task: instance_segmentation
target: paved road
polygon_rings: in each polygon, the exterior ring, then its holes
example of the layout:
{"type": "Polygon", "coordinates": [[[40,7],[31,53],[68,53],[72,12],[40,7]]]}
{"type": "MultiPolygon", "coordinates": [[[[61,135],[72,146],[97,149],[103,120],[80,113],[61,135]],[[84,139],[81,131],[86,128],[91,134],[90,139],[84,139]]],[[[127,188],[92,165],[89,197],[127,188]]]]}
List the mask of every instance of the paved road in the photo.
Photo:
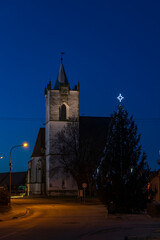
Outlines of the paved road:
{"type": "Polygon", "coordinates": [[[76,202],[69,203],[67,202],[49,199],[15,199],[17,200],[12,200],[13,208],[18,209],[20,212],[28,210],[26,214],[14,219],[0,222],[0,239],[15,240],[13,239],[28,240],[46,240],[54,239],[57,240],[70,240],[74,239],[81,240],[95,240],[99,239],[116,240],[124,240],[125,236],[129,236],[129,239],[134,239],[138,236],[144,237],[148,236],[157,237],[153,239],[160,239],[160,219],[153,219],[148,216],[134,216],[130,215],[116,216],[107,216],[106,208],[101,204],[88,204],[84,205],[80,203],[76,202]]]}

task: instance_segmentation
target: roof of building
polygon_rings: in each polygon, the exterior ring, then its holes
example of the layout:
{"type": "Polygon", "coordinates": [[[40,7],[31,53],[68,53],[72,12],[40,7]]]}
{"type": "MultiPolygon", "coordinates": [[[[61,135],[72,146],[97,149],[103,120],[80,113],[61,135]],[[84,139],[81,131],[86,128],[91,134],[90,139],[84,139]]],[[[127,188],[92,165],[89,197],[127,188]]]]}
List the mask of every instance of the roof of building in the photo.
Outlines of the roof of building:
{"type": "MultiPolygon", "coordinates": [[[[27,172],[12,172],[11,179],[13,180],[11,181],[12,185],[21,186],[19,185],[24,185],[26,184],[26,180],[27,172]]],[[[0,186],[9,185],[10,175],[10,173],[8,172],[4,172],[6,173],[0,173],[0,186]]]]}
{"type": "Polygon", "coordinates": [[[150,180],[152,180],[156,177],[159,177],[160,175],[160,170],[156,170],[158,171],[151,171],[150,178],[150,180]]]}
{"type": "Polygon", "coordinates": [[[110,119],[112,118],[106,117],[85,117],[80,116],[79,118],[80,128],[80,135],[82,135],[87,138],[95,138],[99,136],[103,136],[105,138],[107,137],[108,129],[110,123],[110,119]]]}
{"type": "Polygon", "coordinates": [[[39,131],[36,142],[34,147],[33,152],[31,156],[31,157],[35,157],[44,156],[45,154],[45,128],[40,128],[39,131]]]}
{"type": "Polygon", "coordinates": [[[91,143],[92,147],[95,147],[97,151],[102,152],[104,149],[108,134],[109,126],[110,126],[111,118],[107,117],[79,117],[79,122],[80,122],[79,126],[80,132],[80,141],[85,144],[87,144],[91,143]]]}
{"type": "MultiPolygon", "coordinates": [[[[103,148],[106,141],[109,127],[110,122],[110,118],[108,117],[79,117],[79,124],[80,136],[80,140],[86,143],[86,141],[94,141],[97,149],[98,147],[100,151],[103,148]]],[[[32,157],[37,157],[44,156],[45,154],[45,128],[40,128],[37,138],[31,158],[32,157]]]]}
{"type": "Polygon", "coordinates": [[[59,72],[54,88],[54,90],[59,90],[61,85],[62,87],[64,85],[65,86],[69,86],[69,84],[64,68],[63,63],[61,63],[59,72]]]}

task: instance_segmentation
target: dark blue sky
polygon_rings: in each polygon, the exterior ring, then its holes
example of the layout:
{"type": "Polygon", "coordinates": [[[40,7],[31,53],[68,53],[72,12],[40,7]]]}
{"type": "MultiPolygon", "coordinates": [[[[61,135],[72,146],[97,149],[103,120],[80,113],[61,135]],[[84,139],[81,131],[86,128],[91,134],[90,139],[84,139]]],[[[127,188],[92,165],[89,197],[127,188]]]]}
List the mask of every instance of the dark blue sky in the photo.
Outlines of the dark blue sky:
{"type": "Polygon", "coordinates": [[[134,118],[138,127],[138,132],[142,134],[141,141],[144,150],[148,156],[148,161],[152,169],[159,168],[156,162],[159,157],[160,141],[160,19],[160,1],[142,1],[99,0],[63,0],[59,1],[49,0],[9,0],[1,0],[0,5],[0,99],[1,104],[0,119],[1,132],[0,145],[0,155],[5,156],[0,162],[0,172],[9,171],[9,152],[11,147],[27,140],[30,145],[29,150],[15,149],[12,155],[13,171],[26,171],[39,129],[45,121],[45,109],[44,88],[50,79],[53,87],[56,80],[60,65],[60,52],[65,51],[64,65],[69,82],[72,87],[79,81],[80,85],[80,116],[109,116],[116,108],[118,104],[117,97],[120,92],[125,98],[123,102],[126,109],[134,118]]]}

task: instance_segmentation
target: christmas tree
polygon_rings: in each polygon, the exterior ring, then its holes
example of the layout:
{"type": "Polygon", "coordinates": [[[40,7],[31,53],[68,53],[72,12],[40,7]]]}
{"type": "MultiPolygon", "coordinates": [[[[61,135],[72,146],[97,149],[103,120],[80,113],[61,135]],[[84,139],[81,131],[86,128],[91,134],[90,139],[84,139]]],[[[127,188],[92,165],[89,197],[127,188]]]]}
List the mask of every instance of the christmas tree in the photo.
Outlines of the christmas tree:
{"type": "Polygon", "coordinates": [[[108,134],[108,138],[106,144],[103,157],[100,164],[99,168],[97,182],[98,180],[98,187],[100,194],[108,205],[110,210],[110,205],[114,211],[123,212],[129,212],[138,211],[144,209],[146,205],[147,199],[147,185],[149,181],[150,169],[146,161],[146,154],[142,150],[140,143],[140,136],[137,132],[137,126],[136,126],[132,116],[129,118],[128,113],[120,103],[116,112],[111,115],[111,126],[108,134]]]}

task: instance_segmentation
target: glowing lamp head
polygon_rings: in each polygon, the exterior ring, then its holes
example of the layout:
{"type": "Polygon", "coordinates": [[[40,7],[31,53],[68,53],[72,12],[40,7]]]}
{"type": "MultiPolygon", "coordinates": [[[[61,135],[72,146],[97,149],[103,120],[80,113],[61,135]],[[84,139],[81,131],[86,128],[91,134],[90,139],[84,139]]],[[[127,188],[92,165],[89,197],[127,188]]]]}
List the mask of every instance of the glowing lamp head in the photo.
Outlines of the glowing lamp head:
{"type": "Polygon", "coordinates": [[[0,159],[3,159],[3,156],[0,156],[0,159]]]}
{"type": "Polygon", "coordinates": [[[28,143],[26,142],[21,145],[26,148],[27,146],[28,148],[28,143]]]}

